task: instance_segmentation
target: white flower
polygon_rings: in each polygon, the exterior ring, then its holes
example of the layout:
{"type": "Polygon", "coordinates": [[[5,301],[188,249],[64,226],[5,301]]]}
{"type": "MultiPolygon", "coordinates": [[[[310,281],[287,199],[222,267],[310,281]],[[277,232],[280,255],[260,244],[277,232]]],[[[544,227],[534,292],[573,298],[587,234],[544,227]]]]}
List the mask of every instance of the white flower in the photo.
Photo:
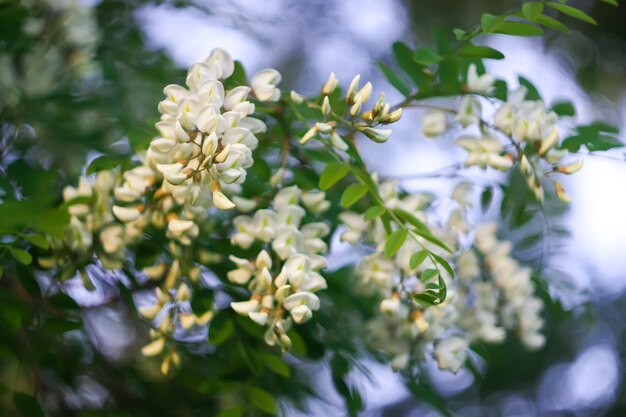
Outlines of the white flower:
{"type": "Polygon", "coordinates": [[[255,299],[251,299],[251,300],[239,302],[231,302],[231,306],[238,314],[246,316],[251,312],[257,311],[259,306],[259,302],[255,299]]]}
{"type": "Polygon", "coordinates": [[[323,213],[330,208],[330,202],[325,199],[325,192],[306,192],[302,194],[302,202],[307,209],[313,213],[323,213]]]}
{"type": "Polygon", "coordinates": [[[513,166],[513,160],[500,154],[503,149],[502,145],[495,139],[489,136],[484,136],[480,139],[468,136],[464,136],[456,140],[456,144],[467,150],[469,153],[465,162],[465,166],[477,165],[482,168],[491,167],[502,171],[506,171],[513,166]]]}
{"type": "Polygon", "coordinates": [[[440,370],[449,370],[455,373],[464,365],[468,355],[467,351],[469,344],[467,340],[459,336],[451,336],[439,341],[435,346],[434,355],[440,370]]]}
{"type": "Polygon", "coordinates": [[[280,83],[282,78],[279,72],[274,69],[263,69],[254,74],[251,81],[251,85],[253,93],[259,101],[277,101],[280,97],[280,90],[275,86],[280,83]]]}
{"type": "Polygon", "coordinates": [[[469,96],[463,96],[460,103],[459,108],[456,119],[463,127],[467,127],[473,124],[478,124],[481,119],[482,107],[480,102],[477,97],[469,96]]]}
{"type": "Polygon", "coordinates": [[[131,207],[113,206],[112,209],[113,213],[120,221],[125,222],[130,222],[136,220],[141,216],[141,212],[135,207],[131,207]]]}
{"type": "Polygon", "coordinates": [[[439,110],[433,110],[429,111],[422,116],[421,121],[422,132],[424,136],[429,137],[435,137],[440,135],[445,132],[447,124],[446,115],[443,111],[439,110]]]}
{"type": "Polygon", "coordinates": [[[485,73],[479,76],[477,72],[476,64],[471,63],[468,69],[467,79],[467,83],[468,91],[470,92],[482,94],[489,94],[492,90],[495,79],[490,73],[485,73]]]}

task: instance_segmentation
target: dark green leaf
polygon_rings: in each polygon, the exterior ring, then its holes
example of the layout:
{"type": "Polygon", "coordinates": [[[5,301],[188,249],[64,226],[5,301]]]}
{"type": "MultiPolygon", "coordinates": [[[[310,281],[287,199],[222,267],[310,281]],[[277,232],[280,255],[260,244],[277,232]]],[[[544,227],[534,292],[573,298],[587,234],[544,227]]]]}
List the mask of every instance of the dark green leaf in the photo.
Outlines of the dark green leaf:
{"type": "Polygon", "coordinates": [[[27,241],[36,246],[43,249],[48,249],[50,245],[49,242],[45,236],[41,235],[28,235],[24,237],[27,241]]]}
{"type": "Polygon", "coordinates": [[[527,88],[527,93],[525,98],[528,100],[538,100],[542,99],[536,87],[527,79],[525,77],[519,76],[518,78],[519,84],[527,88]]]}
{"type": "Polygon", "coordinates": [[[382,62],[377,62],[377,63],[383,74],[390,84],[406,97],[411,94],[411,90],[409,86],[403,78],[392,68],[382,62]]]}
{"type": "Polygon", "coordinates": [[[605,3],[618,7],[619,5],[617,1],[618,0],[601,0],[605,3]]]}
{"type": "Polygon", "coordinates": [[[281,357],[271,353],[267,352],[261,352],[258,356],[265,366],[273,372],[282,377],[287,378],[291,377],[291,370],[289,367],[281,357]]]}
{"type": "Polygon", "coordinates": [[[438,54],[430,47],[421,47],[416,50],[413,54],[413,60],[418,63],[424,65],[434,64],[440,62],[443,58],[438,54]]]}
{"type": "Polygon", "coordinates": [[[551,107],[551,108],[554,112],[560,116],[575,116],[576,112],[574,105],[570,102],[568,101],[559,101],[561,102],[554,103],[551,107]]]}
{"type": "Polygon", "coordinates": [[[568,5],[559,3],[552,2],[548,2],[546,5],[562,13],[579,20],[595,25],[598,23],[590,16],[584,12],[578,9],[568,5]]]}
{"type": "Polygon", "coordinates": [[[39,403],[35,397],[26,394],[20,393],[16,393],[13,397],[13,402],[16,409],[20,411],[23,416],[28,417],[46,417],[39,403]]]}
{"type": "Polygon", "coordinates": [[[345,208],[349,208],[353,205],[363,197],[364,197],[368,190],[368,188],[366,185],[358,183],[359,184],[351,184],[343,193],[341,199],[341,206],[345,208]]]}
{"type": "Polygon", "coordinates": [[[460,57],[469,58],[497,59],[503,59],[504,55],[499,51],[493,48],[487,46],[471,45],[465,45],[458,50],[458,54],[460,57]]]}
{"type": "Polygon", "coordinates": [[[481,194],[481,207],[483,214],[486,213],[493,199],[493,187],[491,186],[487,186],[483,191],[481,194]]]}
{"type": "Polygon", "coordinates": [[[343,178],[348,173],[350,169],[348,165],[344,163],[333,162],[326,165],[320,176],[319,183],[320,189],[324,190],[328,189],[343,178]]]}
{"type": "Polygon", "coordinates": [[[423,65],[419,64],[413,60],[413,49],[400,42],[395,42],[392,47],[392,50],[395,58],[398,65],[417,87],[421,89],[426,88],[430,82],[429,77],[424,72],[425,67],[423,65]]]}
{"type": "Polygon", "coordinates": [[[25,265],[29,265],[32,261],[32,255],[27,252],[24,250],[12,247],[11,248],[10,246],[9,251],[13,257],[15,259],[19,262],[25,265]]]}
{"type": "Polygon", "coordinates": [[[232,335],[234,330],[234,324],[232,320],[228,314],[222,312],[222,313],[216,315],[214,319],[211,321],[208,334],[208,339],[211,344],[217,346],[223,343],[229,339],[232,335]]]}
{"type": "Polygon", "coordinates": [[[455,277],[455,272],[454,270],[447,260],[439,255],[432,253],[431,255],[434,257],[438,264],[444,268],[447,271],[451,278],[455,277]]]}
{"type": "Polygon", "coordinates": [[[91,162],[87,168],[86,173],[89,175],[103,170],[107,170],[112,169],[120,165],[128,160],[128,158],[124,157],[105,156],[101,156],[96,158],[91,162]]]}
{"type": "Polygon", "coordinates": [[[392,257],[401,247],[405,241],[407,236],[407,230],[403,228],[391,233],[388,237],[385,243],[384,252],[385,256],[392,257]]]}
{"type": "Polygon", "coordinates": [[[275,415],[278,413],[278,406],[272,394],[265,390],[257,387],[249,387],[248,392],[249,398],[252,405],[259,410],[270,414],[275,415]]]}

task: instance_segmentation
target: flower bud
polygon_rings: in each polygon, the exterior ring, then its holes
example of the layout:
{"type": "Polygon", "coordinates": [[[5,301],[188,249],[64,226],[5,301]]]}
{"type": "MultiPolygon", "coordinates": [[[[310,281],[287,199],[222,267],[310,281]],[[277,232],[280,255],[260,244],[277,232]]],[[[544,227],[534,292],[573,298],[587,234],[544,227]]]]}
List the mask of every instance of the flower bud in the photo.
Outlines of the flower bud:
{"type": "Polygon", "coordinates": [[[360,74],[357,74],[353,79],[350,84],[345,98],[345,102],[349,104],[353,103],[355,94],[359,88],[360,78],[360,74]]]}
{"type": "Polygon", "coordinates": [[[331,108],[330,102],[328,96],[325,96],[323,102],[321,109],[323,114],[326,116],[328,116],[331,112],[332,109],[331,108]]]}
{"type": "Polygon", "coordinates": [[[292,90],[290,94],[290,97],[293,103],[298,104],[302,104],[304,101],[304,97],[296,92],[292,90]]]}
{"type": "Polygon", "coordinates": [[[334,91],[338,84],[338,81],[335,76],[334,72],[331,72],[329,77],[327,81],[323,87],[321,91],[321,94],[327,96],[331,94],[334,91]]]}
{"type": "Polygon", "coordinates": [[[165,343],[165,339],[161,337],[155,340],[142,348],[142,354],[145,356],[155,356],[161,353],[164,347],[165,343]]]}
{"type": "Polygon", "coordinates": [[[556,167],[555,170],[556,171],[560,173],[567,174],[571,174],[576,172],[581,169],[583,165],[583,160],[579,160],[575,162],[567,165],[556,167]]]}

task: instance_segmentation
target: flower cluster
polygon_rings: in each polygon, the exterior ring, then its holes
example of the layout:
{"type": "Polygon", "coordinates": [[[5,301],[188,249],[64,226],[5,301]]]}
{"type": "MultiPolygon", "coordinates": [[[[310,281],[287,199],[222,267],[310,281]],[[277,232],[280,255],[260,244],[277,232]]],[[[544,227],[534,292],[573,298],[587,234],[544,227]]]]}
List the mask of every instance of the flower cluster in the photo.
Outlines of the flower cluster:
{"type": "Polygon", "coordinates": [[[232,244],[248,250],[256,243],[260,243],[262,247],[254,259],[247,259],[231,256],[230,258],[237,267],[228,273],[228,279],[235,284],[248,286],[251,296],[247,301],[232,302],[231,307],[239,314],[248,317],[259,325],[266,326],[265,340],[270,346],[279,345],[284,352],[290,349],[291,341],[287,334],[292,322],[302,323],[312,318],[312,312],[320,308],[320,301],[315,292],[326,288],[326,281],[319,272],[327,263],[323,255],[329,249],[323,238],[331,231],[327,223],[315,222],[304,223],[306,212],[304,205],[312,214],[328,207],[321,192],[304,193],[298,188],[294,186],[285,188],[278,192],[273,200],[271,209],[257,210],[253,216],[238,216],[234,221],[236,230],[231,239],[232,244]]]}
{"type": "Polygon", "coordinates": [[[166,98],[158,104],[162,119],[155,125],[162,136],[153,139],[143,160],[143,165],[126,173],[123,183],[114,191],[119,204],[113,207],[116,217],[124,222],[132,222],[151,213],[166,220],[168,237],[188,246],[199,233],[198,222],[207,217],[207,209],[213,206],[222,210],[232,209],[236,206],[222,191],[226,186],[235,192],[239,184],[245,181],[246,171],[253,163],[252,152],[259,142],[255,134],[266,131],[266,126],[261,120],[251,117],[256,107],[248,98],[251,91],[258,100],[276,100],[281,93],[274,85],[280,81],[280,73],[271,69],[263,70],[253,76],[251,86],[238,86],[226,91],[223,82],[234,73],[234,63],[231,57],[221,49],[215,49],[205,61],[193,64],[189,69],[186,82],[188,89],[178,85],[167,85],[164,90],[166,98]],[[161,186],[152,196],[146,193],[155,181],[161,186]]]}
{"type": "MultiPolygon", "coordinates": [[[[496,224],[478,227],[474,247],[455,257],[458,279],[454,280],[441,270],[424,280],[426,270],[435,271],[436,265],[427,256],[412,268],[410,258],[418,249],[423,248],[436,253],[437,249],[425,241],[407,239],[393,258],[385,257],[381,250],[386,235],[382,222],[378,219],[366,223],[359,213],[345,212],[339,216],[348,228],[341,235],[341,239],[353,244],[361,242],[375,245],[375,251],[361,260],[357,269],[361,282],[379,295],[381,316],[374,318],[368,325],[368,341],[373,348],[384,351],[390,356],[392,367],[399,369],[409,366],[412,360],[422,360],[428,352],[432,353],[440,368],[456,372],[462,367],[467,357],[469,344],[473,342],[502,343],[508,331],[516,332],[524,345],[531,349],[541,347],[545,339],[540,331],[543,324],[539,314],[543,306],[542,301],[536,297],[530,269],[521,267],[510,255],[511,243],[496,240],[496,224]],[[448,285],[446,301],[426,308],[413,296],[427,287],[434,276],[440,276],[448,285]]],[[[458,253],[462,251],[459,243],[469,230],[466,215],[471,190],[468,183],[460,183],[451,194],[457,206],[450,214],[446,231],[438,231],[437,235],[458,253]]],[[[385,201],[393,208],[400,207],[426,222],[427,218],[423,210],[427,207],[428,197],[418,194],[411,194],[398,198],[395,183],[382,183],[380,189],[385,191],[385,201]]]]}
{"type": "MultiPolygon", "coordinates": [[[[350,118],[350,127],[363,134],[370,139],[378,143],[387,142],[393,130],[380,128],[377,126],[390,124],[398,121],[402,114],[402,108],[392,109],[390,104],[386,100],[385,94],[381,93],[379,97],[370,110],[362,111],[371,97],[373,90],[372,84],[368,81],[364,86],[360,86],[360,75],[356,75],[351,82],[345,95],[342,107],[350,118]]],[[[338,130],[338,123],[345,123],[344,115],[334,113],[329,96],[336,90],[339,82],[332,72],[321,90],[322,100],[321,106],[311,102],[306,102],[311,108],[319,108],[326,119],[324,122],[316,122],[302,137],[299,143],[304,144],[314,137],[320,135],[328,136],[330,144],[335,148],[345,152],[349,147],[338,130]]],[[[290,97],[295,104],[302,104],[306,99],[293,90],[290,97]]]]}

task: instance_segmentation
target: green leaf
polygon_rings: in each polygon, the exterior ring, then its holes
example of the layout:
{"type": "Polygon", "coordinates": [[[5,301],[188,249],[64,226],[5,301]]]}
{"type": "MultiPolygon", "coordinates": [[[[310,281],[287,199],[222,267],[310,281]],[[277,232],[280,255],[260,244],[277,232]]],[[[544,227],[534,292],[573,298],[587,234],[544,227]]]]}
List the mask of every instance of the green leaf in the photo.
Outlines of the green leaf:
{"type": "Polygon", "coordinates": [[[22,393],[16,393],[13,397],[13,402],[16,409],[20,411],[22,416],[29,417],[46,417],[39,403],[35,397],[22,393]]]}
{"type": "Polygon", "coordinates": [[[541,36],[545,33],[541,28],[530,24],[518,22],[504,22],[494,33],[509,35],[518,36],[541,36]]]}
{"type": "Polygon", "coordinates": [[[544,8],[543,3],[537,2],[527,2],[529,3],[524,3],[522,8],[523,14],[527,19],[533,21],[542,14],[544,8]]]}
{"type": "Polygon", "coordinates": [[[619,5],[617,1],[618,0],[601,0],[605,3],[618,7],[619,5]]]}
{"type": "Polygon", "coordinates": [[[378,217],[383,214],[386,210],[384,206],[375,205],[377,206],[370,207],[363,215],[365,221],[369,221],[374,219],[378,217]]]}
{"type": "Polygon", "coordinates": [[[421,47],[416,50],[413,54],[413,60],[418,63],[424,65],[434,64],[440,62],[443,58],[438,54],[430,47],[421,47]]]}
{"type": "Polygon", "coordinates": [[[570,102],[568,101],[559,101],[561,102],[554,103],[551,107],[552,111],[553,111],[560,116],[575,116],[576,112],[574,105],[570,102]]]}
{"type": "Polygon", "coordinates": [[[559,21],[549,16],[543,15],[537,17],[534,22],[541,25],[566,33],[570,33],[570,29],[566,25],[559,21]]]}
{"type": "Polygon", "coordinates": [[[59,318],[53,318],[48,320],[43,324],[43,329],[49,333],[55,336],[59,336],[67,332],[79,329],[82,327],[82,323],[78,321],[71,321],[59,318]]]}
{"type": "Polygon", "coordinates": [[[454,277],[456,275],[454,270],[447,260],[442,257],[441,256],[434,253],[430,254],[435,258],[436,262],[446,270],[450,276],[450,277],[454,277]]]}
{"type": "Polygon", "coordinates": [[[138,152],[146,149],[149,145],[154,136],[154,133],[144,128],[135,128],[129,130],[126,134],[131,148],[134,152],[138,152]]]}
{"type": "Polygon", "coordinates": [[[425,239],[451,253],[453,252],[449,246],[432,234],[428,227],[421,221],[411,214],[401,209],[393,209],[393,212],[404,221],[414,226],[415,228],[415,233],[421,236],[425,239]]]}
{"type": "Polygon", "coordinates": [[[437,296],[433,294],[429,293],[420,293],[416,294],[413,294],[412,297],[414,300],[424,307],[428,307],[436,305],[440,303],[440,298],[437,296]]]}
{"type": "Polygon", "coordinates": [[[487,34],[493,33],[501,27],[505,22],[506,16],[495,16],[488,13],[484,13],[481,18],[481,24],[483,32],[487,34]]]}
{"type": "Polygon", "coordinates": [[[48,249],[50,245],[50,244],[46,237],[42,235],[28,235],[23,237],[32,244],[40,248],[44,249],[48,249]]]}
{"type": "Polygon", "coordinates": [[[245,416],[246,408],[242,406],[237,406],[235,407],[223,410],[215,417],[243,417],[245,416]]]}
{"type": "Polygon", "coordinates": [[[272,394],[265,390],[257,387],[249,387],[248,392],[249,398],[252,405],[259,410],[270,414],[275,415],[278,413],[278,407],[276,402],[272,394]]]}
{"type": "Polygon", "coordinates": [[[358,183],[352,184],[343,192],[341,199],[341,206],[345,208],[349,208],[366,195],[368,188],[366,185],[358,183]]]}
{"type": "Polygon", "coordinates": [[[411,269],[415,269],[428,257],[429,253],[429,252],[425,250],[421,250],[412,254],[411,259],[410,257],[409,264],[411,269]]]}
{"type": "Polygon", "coordinates": [[[421,279],[422,282],[426,282],[432,279],[438,275],[439,273],[440,272],[436,269],[426,269],[422,274],[420,279],[421,279]]]}
{"type": "Polygon", "coordinates": [[[334,162],[327,164],[320,176],[319,183],[319,188],[322,190],[326,190],[333,186],[336,183],[346,176],[350,169],[348,165],[344,163],[334,162]]]}
{"type": "Polygon", "coordinates": [[[584,12],[578,9],[568,5],[559,3],[552,2],[548,2],[546,5],[562,13],[579,20],[595,25],[598,23],[590,16],[584,12]]]}
{"type": "Polygon", "coordinates": [[[104,155],[96,158],[91,162],[87,168],[86,173],[89,175],[100,171],[112,169],[120,165],[129,159],[125,157],[120,157],[108,156],[104,155]]]}
{"type": "Polygon", "coordinates": [[[383,74],[390,84],[406,97],[411,94],[411,90],[409,86],[403,78],[392,68],[382,62],[378,61],[377,64],[381,70],[383,74]]]}
{"type": "Polygon", "coordinates": [[[19,262],[25,265],[27,265],[31,264],[32,260],[32,255],[24,250],[12,247],[9,247],[9,251],[13,257],[15,259],[19,262]]]}
{"type": "Polygon", "coordinates": [[[526,87],[527,91],[525,98],[527,100],[541,100],[541,97],[537,89],[532,82],[525,78],[526,77],[519,76],[518,78],[519,84],[525,87],[526,87]]]}
{"type": "Polygon", "coordinates": [[[392,257],[401,247],[405,241],[407,236],[407,229],[403,228],[395,231],[390,234],[386,241],[384,249],[384,254],[388,257],[392,257]]]}
{"type": "Polygon", "coordinates": [[[465,45],[458,50],[458,54],[460,57],[467,58],[495,59],[502,59],[505,57],[503,53],[493,48],[487,46],[471,45],[465,45]]]}
{"type": "Polygon", "coordinates": [[[234,329],[234,324],[232,320],[229,315],[225,313],[221,313],[214,317],[210,324],[208,335],[208,339],[210,343],[216,346],[222,344],[230,338],[233,333],[234,329]]]}
{"type": "Polygon", "coordinates": [[[616,127],[600,122],[594,122],[594,123],[577,127],[577,134],[569,137],[564,140],[560,147],[571,152],[577,152],[581,146],[586,146],[589,151],[594,151],[605,150],[625,146],[616,136],[620,132],[616,127]]]}
{"type": "Polygon", "coordinates": [[[429,85],[430,81],[429,77],[424,72],[424,66],[414,61],[413,58],[414,50],[403,43],[399,42],[395,42],[392,47],[392,50],[397,63],[400,68],[413,82],[418,89],[424,89],[429,85]]]}
{"type": "Polygon", "coordinates": [[[487,186],[483,191],[481,194],[481,209],[484,215],[486,213],[493,199],[493,187],[491,186],[487,186]]]}
{"type": "Polygon", "coordinates": [[[291,374],[291,370],[282,358],[276,355],[269,352],[261,352],[258,356],[265,366],[273,372],[280,376],[286,378],[290,378],[291,374]]]}

